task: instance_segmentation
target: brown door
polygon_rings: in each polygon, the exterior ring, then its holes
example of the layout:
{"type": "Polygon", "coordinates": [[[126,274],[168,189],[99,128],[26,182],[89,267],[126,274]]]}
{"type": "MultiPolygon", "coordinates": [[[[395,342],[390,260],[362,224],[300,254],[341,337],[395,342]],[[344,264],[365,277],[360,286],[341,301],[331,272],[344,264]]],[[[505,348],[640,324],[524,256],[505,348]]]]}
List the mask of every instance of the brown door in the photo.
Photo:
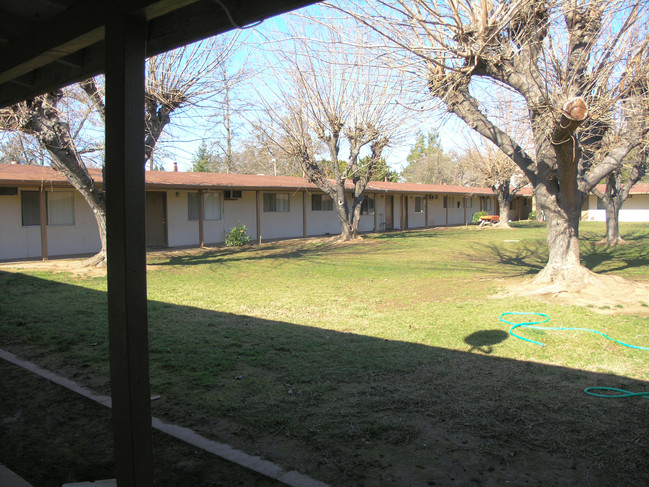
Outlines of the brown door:
{"type": "Polygon", "coordinates": [[[146,242],[148,247],[167,247],[166,207],[166,193],[162,192],[146,192],[146,242]]]}
{"type": "Polygon", "coordinates": [[[394,228],[394,224],[393,209],[394,204],[393,195],[387,195],[385,205],[385,227],[388,231],[394,228]]]}

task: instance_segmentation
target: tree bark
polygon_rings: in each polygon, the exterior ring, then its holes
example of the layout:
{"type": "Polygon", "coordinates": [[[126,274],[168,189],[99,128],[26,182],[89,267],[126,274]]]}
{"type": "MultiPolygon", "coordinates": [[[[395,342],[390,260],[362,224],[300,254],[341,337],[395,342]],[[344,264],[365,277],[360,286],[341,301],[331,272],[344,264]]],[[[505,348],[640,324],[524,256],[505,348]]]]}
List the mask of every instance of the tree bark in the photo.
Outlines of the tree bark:
{"type": "Polygon", "coordinates": [[[614,246],[622,244],[626,244],[626,241],[621,238],[619,228],[619,217],[620,205],[614,203],[606,205],[606,237],[597,243],[614,246]]]}
{"type": "Polygon", "coordinates": [[[88,261],[88,265],[106,265],[106,216],[104,192],[99,191],[84,164],[69,131],[69,126],[61,120],[56,105],[62,96],[61,92],[41,96],[32,100],[25,105],[24,117],[19,129],[35,136],[38,140],[40,145],[47,150],[51,157],[52,167],[63,174],[71,185],[82,195],[94,214],[98,227],[101,245],[101,251],[88,261]]]}
{"type": "Polygon", "coordinates": [[[499,218],[500,216],[499,226],[502,228],[510,228],[509,221],[510,208],[509,207],[510,202],[506,196],[500,192],[497,192],[497,196],[499,207],[499,218]]]}
{"type": "Polygon", "coordinates": [[[548,284],[553,283],[572,288],[584,286],[587,282],[586,276],[592,273],[580,264],[579,225],[584,194],[578,188],[578,164],[580,153],[578,145],[573,133],[588,115],[587,106],[581,98],[574,98],[565,104],[550,138],[551,149],[546,142],[538,148],[538,157],[540,174],[545,174],[545,178],[538,178],[535,190],[535,195],[547,219],[549,256],[547,264],[533,281],[538,284],[548,284]]]}

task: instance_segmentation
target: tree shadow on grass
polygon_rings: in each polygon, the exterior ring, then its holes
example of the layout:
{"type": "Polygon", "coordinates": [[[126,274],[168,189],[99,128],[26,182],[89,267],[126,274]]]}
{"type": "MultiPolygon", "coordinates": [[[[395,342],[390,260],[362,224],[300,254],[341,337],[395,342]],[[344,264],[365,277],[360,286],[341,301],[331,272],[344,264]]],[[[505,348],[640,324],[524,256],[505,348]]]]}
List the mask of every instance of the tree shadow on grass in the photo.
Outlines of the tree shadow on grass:
{"type": "MultiPolygon", "coordinates": [[[[379,233],[372,234],[369,238],[379,240],[408,239],[426,238],[428,239],[440,236],[445,236],[444,231],[455,228],[451,226],[451,227],[414,228],[405,230],[389,230],[379,233]]],[[[464,225],[459,225],[456,227],[460,227],[464,225]]]]}
{"type": "MultiPolygon", "coordinates": [[[[612,386],[634,391],[649,390],[649,383],[617,376],[436,347],[329,330],[326,321],[318,328],[159,302],[149,302],[149,327],[152,394],[161,397],[152,403],[153,415],[197,430],[203,435],[336,485],[468,485],[479,481],[496,484],[580,485],[588,478],[591,485],[640,484],[649,482],[648,436],[644,435],[646,406],[643,399],[609,400],[586,396],[582,391],[587,386],[612,386]]],[[[0,298],[0,341],[11,351],[101,390],[107,386],[106,293],[72,285],[54,283],[25,275],[0,273],[0,283],[6,291],[0,298]],[[42,305],[45,292],[51,305],[42,305]]],[[[74,471],[78,453],[61,451],[61,443],[86,441],[75,435],[77,422],[93,422],[95,417],[79,418],[52,436],[46,427],[36,441],[43,458],[36,464],[23,462],[21,451],[9,437],[20,437],[29,425],[20,416],[20,404],[4,405],[3,415],[14,422],[0,421],[0,459],[38,485],[47,485],[39,480],[74,471]],[[59,453],[48,456],[48,444],[59,453]]],[[[464,337],[458,330],[457,349],[472,346],[511,346],[497,329],[464,337]]],[[[58,422],[56,409],[42,415],[58,422]]],[[[89,449],[95,439],[87,438],[89,449]]]]}
{"type": "Polygon", "coordinates": [[[524,241],[499,244],[485,244],[478,246],[481,250],[480,254],[488,261],[496,260],[500,265],[505,266],[508,274],[517,277],[522,277],[536,274],[542,270],[546,263],[548,253],[546,244],[536,241],[524,241]]]}
{"type": "Polygon", "coordinates": [[[649,246],[641,244],[630,239],[626,245],[610,246],[593,244],[581,247],[581,259],[585,266],[594,271],[600,273],[605,273],[616,272],[639,267],[644,267],[649,266],[649,246]]]}
{"type": "Polygon", "coordinates": [[[289,240],[269,244],[245,246],[233,248],[220,247],[216,248],[192,249],[185,252],[169,250],[158,255],[152,255],[147,265],[153,267],[178,266],[187,266],[242,261],[256,261],[279,258],[286,259],[304,257],[308,255],[316,256],[336,246],[329,242],[324,242],[315,244],[298,240],[289,240]]]}
{"type": "MultiPolygon", "coordinates": [[[[613,247],[583,242],[580,249],[581,260],[584,266],[598,273],[603,274],[622,271],[630,269],[649,266],[649,247],[635,242],[613,247]]],[[[488,260],[496,259],[502,265],[506,266],[509,271],[514,271],[516,276],[520,277],[534,275],[541,271],[547,262],[548,254],[547,244],[539,241],[529,241],[506,244],[485,244],[480,247],[484,250],[480,253],[488,260]]]]}

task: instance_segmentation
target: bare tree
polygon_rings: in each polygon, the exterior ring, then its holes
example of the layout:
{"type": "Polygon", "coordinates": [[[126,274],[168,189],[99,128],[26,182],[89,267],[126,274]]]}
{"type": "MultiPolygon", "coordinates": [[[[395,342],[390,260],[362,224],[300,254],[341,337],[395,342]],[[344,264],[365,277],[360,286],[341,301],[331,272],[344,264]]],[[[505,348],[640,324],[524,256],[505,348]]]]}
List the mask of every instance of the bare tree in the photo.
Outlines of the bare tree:
{"type": "Polygon", "coordinates": [[[470,181],[476,185],[489,187],[493,189],[498,201],[500,221],[498,225],[509,229],[509,215],[510,205],[518,191],[529,183],[518,166],[501,151],[490,143],[486,143],[480,147],[476,145],[467,149],[460,157],[460,163],[465,169],[470,181]]]}
{"type": "Polygon", "coordinates": [[[591,280],[594,275],[580,264],[579,223],[582,203],[591,189],[621,164],[624,158],[647,137],[647,32],[649,6],[646,2],[618,0],[525,0],[503,1],[477,0],[438,2],[419,0],[398,0],[394,2],[355,3],[344,9],[379,36],[384,50],[389,50],[401,68],[418,76],[426,90],[448,110],[493,143],[516,163],[533,185],[535,195],[548,221],[549,258],[545,267],[535,278],[535,283],[554,283],[577,289],[591,280]],[[534,149],[528,150],[492,118],[484,105],[485,95],[492,86],[504,87],[521,97],[525,104],[524,116],[532,128],[534,149]]]}
{"type": "MultiPolygon", "coordinates": [[[[0,111],[0,130],[21,132],[35,137],[41,147],[49,153],[52,167],[63,174],[74,188],[81,193],[92,210],[97,222],[101,244],[100,252],[88,261],[88,265],[105,265],[106,255],[106,220],[104,192],[98,189],[87,168],[89,150],[80,149],[78,143],[83,134],[83,127],[94,111],[104,121],[103,85],[101,79],[90,79],[78,84],[81,91],[73,87],[39,96],[0,111]],[[86,110],[74,111],[62,109],[71,97],[79,99],[79,93],[85,93],[86,110]]],[[[166,125],[170,123],[172,112],[196,106],[210,99],[219,91],[219,84],[209,77],[214,71],[232,52],[233,42],[214,38],[162,54],[147,61],[147,73],[145,97],[145,161],[152,161],[153,151],[166,125]]]]}
{"type": "Polygon", "coordinates": [[[276,147],[297,162],[308,178],[322,191],[331,197],[341,225],[341,240],[356,239],[365,189],[381,159],[382,151],[396,135],[405,118],[404,110],[395,102],[400,96],[400,84],[395,74],[372,66],[364,56],[363,50],[356,47],[362,43],[362,39],[355,39],[353,43],[344,44],[338,32],[327,29],[328,36],[317,42],[311,34],[310,39],[294,39],[290,55],[284,56],[276,72],[283,73],[275,89],[279,102],[278,106],[268,106],[268,115],[277,128],[277,135],[266,133],[274,140],[276,147]],[[346,195],[346,185],[349,180],[353,186],[351,205],[346,195]]]}
{"type": "Polygon", "coordinates": [[[619,168],[612,172],[606,179],[606,184],[604,192],[595,187],[590,191],[601,200],[606,212],[606,236],[598,243],[613,246],[627,243],[620,235],[619,226],[619,213],[624,203],[627,199],[633,186],[645,176],[648,167],[647,150],[643,149],[630,158],[635,160],[630,166],[619,168]],[[624,179],[625,169],[628,174],[624,179]]]}

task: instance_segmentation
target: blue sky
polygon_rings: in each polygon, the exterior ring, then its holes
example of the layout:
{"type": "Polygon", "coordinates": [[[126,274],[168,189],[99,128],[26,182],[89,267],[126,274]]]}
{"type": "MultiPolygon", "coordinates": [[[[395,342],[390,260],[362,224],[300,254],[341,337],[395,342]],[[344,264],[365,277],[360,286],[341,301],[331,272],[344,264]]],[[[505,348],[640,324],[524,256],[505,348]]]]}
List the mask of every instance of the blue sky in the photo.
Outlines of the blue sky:
{"type": "MultiPolygon", "coordinates": [[[[156,163],[162,163],[165,170],[172,170],[174,161],[178,163],[179,170],[184,171],[190,170],[192,159],[203,139],[213,139],[219,130],[215,125],[215,115],[217,111],[213,106],[206,105],[199,107],[193,107],[177,114],[172,114],[172,122],[166,128],[160,143],[156,163]]],[[[464,140],[470,136],[463,123],[453,117],[443,117],[441,112],[432,110],[428,113],[413,114],[413,118],[417,118],[416,123],[404,130],[401,140],[384,152],[389,165],[396,170],[401,170],[405,165],[407,156],[419,130],[425,133],[436,129],[440,134],[441,143],[446,151],[458,150],[464,146],[464,140]]],[[[230,70],[236,70],[245,63],[258,63],[264,59],[263,45],[272,45],[288,33],[287,23],[299,21],[299,11],[297,16],[289,14],[280,16],[267,20],[258,26],[240,31],[240,36],[249,42],[243,44],[230,60],[230,70]]],[[[239,97],[253,99],[260,86],[271,86],[275,82],[266,69],[253,79],[251,84],[244,86],[236,93],[239,97]]],[[[234,139],[235,148],[246,135],[246,121],[238,127],[238,137],[234,139]]],[[[330,12],[317,5],[308,9],[323,18],[330,12]]],[[[246,104],[246,115],[255,116],[255,110],[261,108],[253,102],[246,104]]]]}

